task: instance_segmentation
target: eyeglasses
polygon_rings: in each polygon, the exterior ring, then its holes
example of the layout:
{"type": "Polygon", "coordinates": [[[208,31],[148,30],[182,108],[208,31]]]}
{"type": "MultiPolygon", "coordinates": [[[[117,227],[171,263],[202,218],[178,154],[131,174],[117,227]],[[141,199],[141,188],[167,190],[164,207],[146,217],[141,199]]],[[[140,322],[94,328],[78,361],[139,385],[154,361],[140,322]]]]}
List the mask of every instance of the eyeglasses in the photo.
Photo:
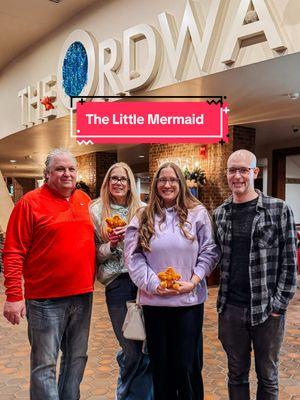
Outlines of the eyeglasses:
{"type": "Polygon", "coordinates": [[[226,172],[230,175],[235,175],[238,171],[240,175],[244,176],[248,176],[250,172],[251,169],[255,169],[255,166],[254,168],[246,167],[236,168],[232,167],[230,168],[226,168],[226,172]]]}
{"type": "Polygon", "coordinates": [[[172,178],[168,179],[164,178],[158,178],[157,181],[157,183],[161,185],[165,185],[169,182],[170,185],[174,185],[178,184],[180,180],[177,178],[172,178]]]}
{"type": "Polygon", "coordinates": [[[124,177],[111,176],[109,179],[112,184],[116,184],[120,182],[123,186],[124,185],[128,182],[129,182],[129,179],[124,177]]]}

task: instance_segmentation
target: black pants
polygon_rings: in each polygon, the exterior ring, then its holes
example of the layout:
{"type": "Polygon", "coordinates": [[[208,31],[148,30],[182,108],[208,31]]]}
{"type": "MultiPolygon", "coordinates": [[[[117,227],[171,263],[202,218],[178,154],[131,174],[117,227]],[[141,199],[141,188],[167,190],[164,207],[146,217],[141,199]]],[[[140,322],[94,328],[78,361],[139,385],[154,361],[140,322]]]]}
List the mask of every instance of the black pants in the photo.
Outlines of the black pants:
{"type": "Polygon", "coordinates": [[[250,321],[250,313],[248,309],[227,304],[225,309],[219,316],[219,338],[227,354],[228,362],[228,387],[230,400],[250,400],[249,376],[252,346],[254,351],[255,367],[258,382],[257,395],[256,400],[278,400],[278,359],[284,333],[284,314],[277,317],[270,316],[265,322],[255,326],[251,326],[250,321]]]}
{"type": "Polygon", "coordinates": [[[154,382],[154,394],[155,400],[204,400],[202,375],[201,374],[203,363],[203,349],[202,326],[203,322],[204,304],[185,307],[166,307],[144,306],[144,313],[147,341],[154,382]]]}

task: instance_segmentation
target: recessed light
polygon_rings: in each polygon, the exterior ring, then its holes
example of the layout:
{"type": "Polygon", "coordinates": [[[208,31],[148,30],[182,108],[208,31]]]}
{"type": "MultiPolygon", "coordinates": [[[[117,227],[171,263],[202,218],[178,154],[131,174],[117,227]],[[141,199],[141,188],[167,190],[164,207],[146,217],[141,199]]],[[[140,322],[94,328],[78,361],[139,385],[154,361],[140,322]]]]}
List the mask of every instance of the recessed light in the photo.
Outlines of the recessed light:
{"type": "Polygon", "coordinates": [[[12,162],[10,163],[16,163],[16,160],[12,159],[8,161],[12,162]]]}
{"type": "Polygon", "coordinates": [[[139,158],[144,158],[146,156],[142,155],[139,155],[139,158]]]}
{"type": "Polygon", "coordinates": [[[299,92],[296,92],[288,94],[289,99],[294,100],[295,100],[299,99],[300,95],[300,94],[299,92]]]}

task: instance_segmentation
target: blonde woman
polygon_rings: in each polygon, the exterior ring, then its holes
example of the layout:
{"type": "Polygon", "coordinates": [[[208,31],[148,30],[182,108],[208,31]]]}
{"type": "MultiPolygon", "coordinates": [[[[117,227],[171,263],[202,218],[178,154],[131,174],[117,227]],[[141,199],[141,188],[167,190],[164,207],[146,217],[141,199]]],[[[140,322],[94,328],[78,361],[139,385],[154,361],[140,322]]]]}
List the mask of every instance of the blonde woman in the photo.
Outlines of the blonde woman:
{"type": "Polygon", "coordinates": [[[142,342],[125,339],[121,330],[126,314],[126,301],[136,299],[137,288],[131,280],[124,264],[123,251],[123,242],[126,226],[116,228],[108,234],[106,219],[118,215],[123,221],[129,222],[136,212],[142,205],[137,193],[133,174],[129,166],[121,161],[111,166],[105,176],[100,193],[100,198],[92,203],[90,210],[98,242],[98,280],[105,285],[105,293],[107,306],[114,332],[121,348],[117,355],[117,361],[119,365],[119,374],[116,393],[116,400],[152,400],[152,377],[150,373],[148,356],[142,353],[142,342]]]}
{"type": "Polygon", "coordinates": [[[201,373],[203,360],[202,342],[203,304],[207,296],[205,277],[209,275],[218,261],[218,251],[213,238],[211,220],[205,207],[189,192],[182,171],[175,163],[165,163],[159,168],[154,177],[148,205],[133,218],[126,231],[125,243],[126,262],[131,278],[141,291],[140,301],[143,306],[149,354],[153,373],[154,393],[155,400],[204,400],[201,373]],[[171,265],[181,276],[178,290],[163,288],[157,274],[171,265]]]}

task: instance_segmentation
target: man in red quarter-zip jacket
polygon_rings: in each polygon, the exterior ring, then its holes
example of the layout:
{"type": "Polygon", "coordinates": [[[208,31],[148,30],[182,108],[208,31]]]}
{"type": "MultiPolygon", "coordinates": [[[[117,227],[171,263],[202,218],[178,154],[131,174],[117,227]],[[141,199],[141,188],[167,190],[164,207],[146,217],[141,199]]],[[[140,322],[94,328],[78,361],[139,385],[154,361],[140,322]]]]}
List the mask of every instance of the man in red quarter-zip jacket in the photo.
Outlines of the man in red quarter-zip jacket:
{"type": "Polygon", "coordinates": [[[79,389],[87,359],[87,347],[91,313],[95,263],[94,234],[88,211],[89,197],[81,191],[75,189],[77,168],[75,159],[67,150],[55,149],[48,155],[44,174],[46,183],[42,187],[25,194],[17,203],[11,215],[7,230],[3,253],[4,273],[7,300],[4,306],[4,315],[11,324],[20,324],[20,319],[27,315],[29,340],[31,347],[31,365],[30,398],[34,400],[57,400],[61,399],[76,400],[80,398],[79,389]],[[58,386],[56,382],[56,365],[60,348],[62,355],[58,386]],[[24,295],[22,282],[24,280],[24,295]]]}

